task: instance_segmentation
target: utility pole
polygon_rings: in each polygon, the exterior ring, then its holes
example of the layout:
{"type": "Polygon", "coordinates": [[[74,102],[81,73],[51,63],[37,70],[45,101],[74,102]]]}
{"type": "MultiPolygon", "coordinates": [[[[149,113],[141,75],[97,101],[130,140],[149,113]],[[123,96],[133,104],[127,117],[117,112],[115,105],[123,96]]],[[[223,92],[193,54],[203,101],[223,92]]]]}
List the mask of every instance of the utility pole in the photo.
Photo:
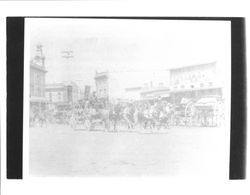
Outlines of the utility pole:
{"type": "Polygon", "coordinates": [[[73,57],[74,59],[73,52],[72,50],[64,50],[62,51],[61,52],[62,56],[60,56],[66,60],[66,65],[67,63],[66,68],[66,70],[63,76],[63,80],[65,80],[65,79],[68,81],[72,80],[71,73],[70,61],[73,57]],[[67,79],[65,78],[69,78],[67,79]]]}

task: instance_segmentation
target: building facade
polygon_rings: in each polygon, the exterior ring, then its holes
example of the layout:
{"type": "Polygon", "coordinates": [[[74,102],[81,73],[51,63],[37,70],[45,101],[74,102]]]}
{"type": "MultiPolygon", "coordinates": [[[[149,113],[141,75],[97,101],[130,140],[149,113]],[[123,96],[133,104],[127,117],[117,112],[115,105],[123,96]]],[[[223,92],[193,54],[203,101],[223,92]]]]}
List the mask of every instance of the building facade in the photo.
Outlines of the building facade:
{"type": "Polygon", "coordinates": [[[142,101],[143,100],[147,100],[160,98],[169,99],[170,95],[170,91],[169,87],[164,87],[158,86],[160,87],[154,87],[147,89],[145,89],[140,92],[141,96],[142,101]]]}
{"type": "Polygon", "coordinates": [[[98,98],[107,98],[111,101],[114,100],[118,100],[131,101],[138,100],[147,99],[150,93],[155,92],[154,96],[164,95],[166,96],[166,89],[168,85],[169,81],[169,74],[167,70],[165,71],[125,71],[111,72],[105,71],[107,72],[96,72],[95,80],[96,86],[96,93],[98,98]]]}
{"type": "Polygon", "coordinates": [[[141,92],[143,89],[143,87],[139,86],[135,87],[131,87],[125,88],[124,98],[125,98],[129,100],[140,100],[141,98],[141,92]]]}
{"type": "Polygon", "coordinates": [[[179,103],[182,98],[189,98],[196,99],[207,96],[222,96],[222,88],[218,78],[219,78],[217,70],[216,62],[211,62],[213,63],[202,64],[170,69],[170,85],[171,97],[171,101],[175,103],[179,103]]]}
{"type": "Polygon", "coordinates": [[[109,72],[105,71],[107,72],[96,72],[95,78],[96,90],[96,94],[97,98],[109,98],[110,96],[109,84],[110,82],[109,72]]]}
{"type": "Polygon", "coordinates": [[[45,68],[45,57],[43,53],[42,46],[43,45],[37,45],[36,47],[36,51],[35,56],[31,59],[30,64],[30,115],[44,111],[46,107],[45,88],[46,72],[47,72],[45,68]]]}
{"type": "Polygon", "coordinates": [[[68,106],[72,104],[77,102],[78,100],[82,99],[84,95],[82,90],[73,82],[63,82],[65,83],[61,83],[47,84],[45,89],[46,99],[48,103],[49,108],[51,109],[59,107],[63,107],[68,106]]]}

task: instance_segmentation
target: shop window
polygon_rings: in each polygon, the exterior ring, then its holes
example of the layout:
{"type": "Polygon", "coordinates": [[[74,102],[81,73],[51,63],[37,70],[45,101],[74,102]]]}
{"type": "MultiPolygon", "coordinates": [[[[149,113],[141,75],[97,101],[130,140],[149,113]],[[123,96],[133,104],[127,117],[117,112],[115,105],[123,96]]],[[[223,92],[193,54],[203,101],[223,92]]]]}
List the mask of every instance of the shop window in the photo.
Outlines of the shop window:
{"type": "Polygon", "coordinates": [[[50,91],[49,95],[49,99],[51,103],[52,101],[52,93],[50,91]]]}
{"type": "Polygon", "coordinates": [[[30,95],[33,96],[34,94],[34,84],[31,84],[30,89],[30,95]]]}
{"type": "Polygon", "coordinates": [[[34,86],[34,96],[39,96],[39,87],[38,86],[34,86]]]}
{"type": "Polygon", "coordinates": [[[41,88],[39,86],[38,88],[37,91],[38,89],[37,94],[38,96],[42,96],[41,93],[41,88]]]}
{"type": "Polygon", "coordinates": [[[61,100],[61,93],[59,91],[57,95],[58,95],[58,100],[61,100]]]}

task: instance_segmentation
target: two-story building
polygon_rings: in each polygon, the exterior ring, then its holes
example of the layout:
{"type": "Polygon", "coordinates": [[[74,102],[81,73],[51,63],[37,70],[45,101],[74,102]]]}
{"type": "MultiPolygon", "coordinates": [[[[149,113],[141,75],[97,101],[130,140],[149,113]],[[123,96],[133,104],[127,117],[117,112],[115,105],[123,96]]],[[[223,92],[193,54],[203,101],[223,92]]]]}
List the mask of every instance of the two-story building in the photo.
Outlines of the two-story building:
{"type": "Polygon", "coordinates": [[[45,89],[46,99],[48,103],[49,109],[60,108],[67,107],[72,104],[77,102],[78,100],[82,99],[84,95],[82,90],[80,89],[76,83],[72,82],[62,82],[64,83],[59,83],[47,84],[45,89]]]}
{"type": "Polygon", "coordinates": [[[110,82],[110,75],[108,71],[104,72],[96,72],[95,77],[96,90],[96,94],[97,98],[109,98],[110,96],[110,92],[109,88],[110,82]]]}
{"type": "Polygon", "coordinates": [[[177,68],[170,69],[170,83],[171,101],[175,103],[179,103],[182,98],[189,98],[196,99],[207,96],[222,96],[222,87],[219,78],[216,62],[212,62],[210,63],[202,64],[186,66],[177,68]]]}
{"type": "Polygon", "coordinates": [[[169,96],[169,90],[167,86],[169,85],[169,74],[167,70],[162,71],[137,70],[133,71],[116,71],[96,72],[95,78],[96,88],[96,93],[98,98],[106,98],[111,101],[120,99],[121,100],[129,101],[149,99],[153,97],[165,96],[163,97],[169,96]]]}

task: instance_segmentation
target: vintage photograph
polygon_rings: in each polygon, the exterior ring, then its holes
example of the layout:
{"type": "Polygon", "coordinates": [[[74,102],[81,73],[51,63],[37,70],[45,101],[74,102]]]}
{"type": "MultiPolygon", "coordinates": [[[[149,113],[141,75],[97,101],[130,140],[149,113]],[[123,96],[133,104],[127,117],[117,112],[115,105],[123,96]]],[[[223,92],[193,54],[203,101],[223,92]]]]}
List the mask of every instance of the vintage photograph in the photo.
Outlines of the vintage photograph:
{"type": "Polygon", "coordinates": [[[37,177],[78,177],[101,176],[161,176],[172,177],[179,176],[228,177],[229,171],[230,116],[230,90],[231,84],[230,21],[190,20],[177,20],[106,18],[25,18],[25,58],[26,77],[29,81],[28,91],[29,97],[25,97],[29,110],[28,118],[29,128],[24,130],[28,136],[29,150],[27,152],[29,164],[29,175],[37,177]]]}

